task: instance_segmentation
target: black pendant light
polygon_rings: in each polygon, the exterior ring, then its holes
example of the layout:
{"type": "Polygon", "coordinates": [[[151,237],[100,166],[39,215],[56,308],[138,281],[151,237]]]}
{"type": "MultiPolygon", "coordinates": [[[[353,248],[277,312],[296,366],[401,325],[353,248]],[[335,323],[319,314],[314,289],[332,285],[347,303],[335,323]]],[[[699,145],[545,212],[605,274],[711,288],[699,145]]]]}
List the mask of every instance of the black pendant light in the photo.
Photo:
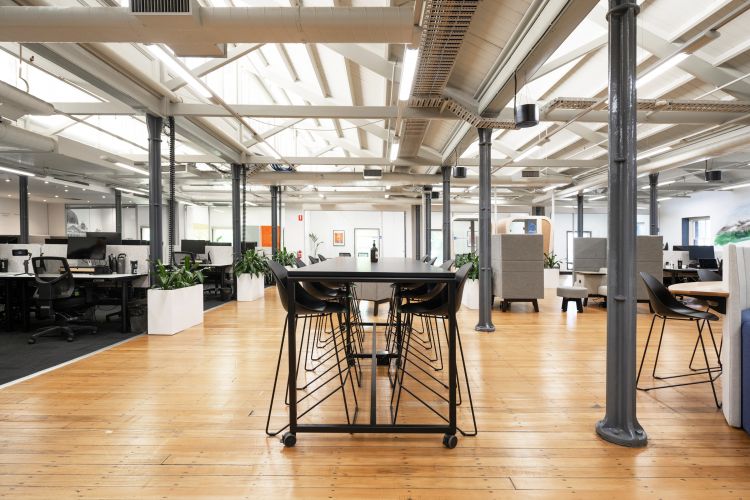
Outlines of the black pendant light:
{"type": "Polygon", "coordinates": [[[514,71],[514,115],[516,128],[529,128],[538,125],[539,121],[539,115],[537,106],[535,103],[529,104],[522,104],[521,106],[517,106],[516,102],[518,89],[517,88],[517,76],[514,71]]]}

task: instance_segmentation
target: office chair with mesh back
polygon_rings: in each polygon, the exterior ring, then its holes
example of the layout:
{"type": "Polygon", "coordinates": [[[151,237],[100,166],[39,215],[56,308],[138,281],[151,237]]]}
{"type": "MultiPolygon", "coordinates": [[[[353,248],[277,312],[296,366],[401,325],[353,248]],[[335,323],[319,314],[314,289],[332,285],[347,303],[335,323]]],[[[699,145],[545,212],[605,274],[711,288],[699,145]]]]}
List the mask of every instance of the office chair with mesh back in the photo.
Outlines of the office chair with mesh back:
{"type": "Polygon", "coordinates": [[[34,297],[41,307],[38,309],[40,317],[52,318],[54,324],[39,329],[29,337],[28,342],[32,344],[36,343],[37,338],[61,333],[66,335],[68,343],[74,340],[76,331],[87,331],[94,334],[98,328],[90,322],[83,319],[83,314],[88,307],[85,297],[78,297],[74,295],[75,288],[74,279],[69,267],[67,259],[59,257],[33,257],[32,264],[35,276],[36,291],[34,297]]]}

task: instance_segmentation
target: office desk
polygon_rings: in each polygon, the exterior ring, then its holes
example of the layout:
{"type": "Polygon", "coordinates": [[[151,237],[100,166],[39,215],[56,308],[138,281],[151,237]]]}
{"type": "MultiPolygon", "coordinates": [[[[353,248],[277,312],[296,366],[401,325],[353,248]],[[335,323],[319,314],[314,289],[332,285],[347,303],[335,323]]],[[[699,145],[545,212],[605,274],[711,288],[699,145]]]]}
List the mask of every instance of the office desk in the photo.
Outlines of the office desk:
{"type": "MultiPolygon", "coordinates": [[[[684,267],[682,268],[663,268],[663,272],[665,277],[670,277],[673,284],[678,283],[680,279],[684,281],[699,281],[698,272],[698,268],[690,268],[684,267]]],[[[718,269],[707,269],[711,271],[718,272],[718,269]]]]}
{"type": "Polygon", "coordinates": [[[214,269],[220,271],[220,281],[219,283],[221,288],[226,288],[226,269],[232,267],[234,264],[218,264],[206,263],[202,263],[197,266],[200,270],[209,270],[214,269]]]}
{"type": "MultiPolygon", "coordinates": [[[[456,291],[455,273],[411,259],[383,258],[377,263],[372,263],[366,258],[343,258],[331,259],[301,268],[288,270],[289,286],[288,322],[289,406],[289,430],[292,435],[300,432],[349,433],[442,433],[452,438],[454,446],[457,427],[456,404],[456,320],[455,313],[456,291]],[[447,425],[377,423],[377,393],[376,380],[378,355],[376,345],[377,336],[373,328],[372,351],[366,354],[354,354],[347,348],[347,358],[352,362],[354,357],[371,359],[370,422],[366,424],[298,424],[297,419],[297,397],[296,390],[297,368],[296,353],[295,282],[320,281],[345,283],[348,294],[352,282],[381,282],[394,284],[421,282],[445,283],[448,290],[449,328],[449,384],[449,415],[447,425]]],[[[399,351],[395,354],[400,358],[403,338],[401,315],[396,313],[396,346],[399,351]]],[[[345,316],[347,331],[346,346],[350,345],[351,323],[350,310],[348,307],[345,316]]]]}
{"type": "MultiPolygon", "coordinates": [[[[147,275],[146,273],[134,274],[84,274],[74,273],[73,277],[75,281],[94,283],[112,283],[118,285],[121,289],[120,305],[121,309],[121,332],[126,333],[131,331],[127,312],[130,290],[134,281],[147,275]]],[[[20,304],[22,313],[23,329],[29,330],[29,309],[27,288],[30,283],[34,283],[35,274],[17,273],[0,273],[0,282],[4,283],[6,290],[6,326],[8,330],[12,329],[10,310],[11,288],[14,284],[20,285],[20,304]]]]}

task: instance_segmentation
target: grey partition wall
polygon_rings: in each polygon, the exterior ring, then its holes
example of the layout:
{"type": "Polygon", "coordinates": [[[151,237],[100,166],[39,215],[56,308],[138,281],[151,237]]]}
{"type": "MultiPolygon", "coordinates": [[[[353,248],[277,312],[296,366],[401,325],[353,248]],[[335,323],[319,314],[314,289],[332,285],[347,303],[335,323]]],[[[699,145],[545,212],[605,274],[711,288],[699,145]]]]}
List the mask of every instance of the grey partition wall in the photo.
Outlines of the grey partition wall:
{"type": "Polygon", "coordinates": [[[503,300],[502,309],[507,311],[511,302],[526,301],[532,302],[534,309],[538,311],[537,299],[544,298],[543,244],[543,237],[540,233],[536,235],[516,234],[501,234],[492,236],[492,247],[491,260],[493,275],[493,295],[503,300]]]}
{"type": "Polygon", "coordinates": [[[663,236],[648,236],[644,235],[636,237],[636,297],[638,301],[648,301],[648,294],[644,283],[640,276],[639,272],[647,272],[657,278],[660,282],[663,281],[663,236]]]}
{"type": "Polygon", "coordinates": [[[581,271],[591,271],[595,272],[607,267],[607,238],[584,238],[578,237],[573,239],[573,248],[574,272],[581,271]]]}

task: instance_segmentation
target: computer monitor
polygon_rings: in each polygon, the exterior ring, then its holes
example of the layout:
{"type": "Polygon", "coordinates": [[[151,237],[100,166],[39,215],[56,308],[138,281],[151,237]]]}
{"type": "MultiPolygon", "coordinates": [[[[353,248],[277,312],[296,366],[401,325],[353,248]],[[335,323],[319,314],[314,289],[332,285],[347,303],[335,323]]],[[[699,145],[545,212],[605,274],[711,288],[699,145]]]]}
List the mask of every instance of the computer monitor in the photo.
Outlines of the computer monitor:
{"type": "Polygon", "coordinates": [[[122,238],[121,233],[113,232],[86,232],[86,237],[102,237],[106,239],[106,245],[118,245],[122,244],[122,238]]]}
{"type": "Polygon", "coordinates": [[[125,239],[123,239],[121,244],[123,245],[138,246],[148,246],[150,241],[146,240],[126,239],[125,239]]]}
{"type": "Polygon", "coordinates": [[[715,259],[714,246],[699,246],[695,245],[689,247],[689,257],[691,261],[693,260],[698,261],[701,259],[715,259]]]}
{"type": "Polygon", "coordinates": [[[68,245],[68,238],[60,237],[53,237],[51,238],[45,238],[45,244],[51,245],[53,244],[57,245],[58,244],[68,245]]]}
{"type": "Polygon", "coordinates": [[[673,251],[688,251],[690,247],[686,245],[673,245],[673,251]]]}
{"type": "Polygon", "coordinates": [[[189,240],[183,239],[181,241],[180,250],[184,252],[191,253],[197,255],[205,254],[207,241],[205,240],[189,240]]]}
{"type": "Polygon", "coordinates": [[[100,237],[86,237],[72,237],[68,238],[67,255],[67,259],[100,260],[106,260],[106,238],[100,237]]]}
{"type": "Polygon", "coordinates": [[[18,244],[19,242],[19,235],[0,235],[0,243],[5,244],[18,244]]]}
{"type": "Polygon", "coordinates": [[[257,247],[257,242],[252,241],[254,242],[242,242],[241,246],[241,250],[243,253],[248,251],[249,250],[255,250],[257,247]]]}

